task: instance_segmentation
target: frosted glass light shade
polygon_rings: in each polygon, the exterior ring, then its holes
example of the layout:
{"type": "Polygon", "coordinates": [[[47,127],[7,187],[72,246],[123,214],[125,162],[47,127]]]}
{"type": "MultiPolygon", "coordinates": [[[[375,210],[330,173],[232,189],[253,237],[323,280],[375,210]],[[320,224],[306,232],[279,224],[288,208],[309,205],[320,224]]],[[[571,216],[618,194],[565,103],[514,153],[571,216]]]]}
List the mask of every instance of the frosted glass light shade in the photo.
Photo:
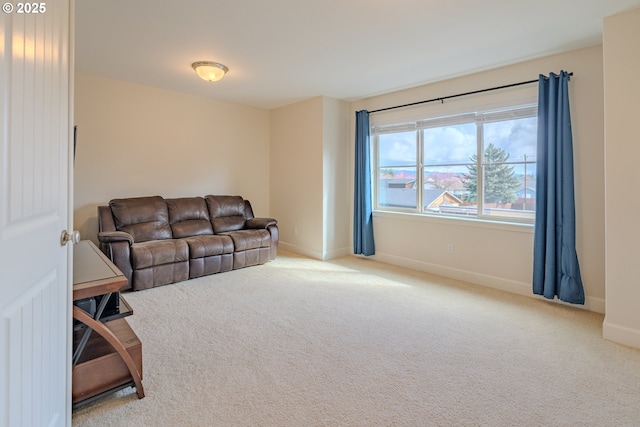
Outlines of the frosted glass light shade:
{"type": "Polygon", "coordinates": [[[228,68],[222,64],[214,62],[204,61],[192,63],[192,66],[196,72],[199,77],[203,80],[213,82],[222,79],[228,70],[228,68]]]}

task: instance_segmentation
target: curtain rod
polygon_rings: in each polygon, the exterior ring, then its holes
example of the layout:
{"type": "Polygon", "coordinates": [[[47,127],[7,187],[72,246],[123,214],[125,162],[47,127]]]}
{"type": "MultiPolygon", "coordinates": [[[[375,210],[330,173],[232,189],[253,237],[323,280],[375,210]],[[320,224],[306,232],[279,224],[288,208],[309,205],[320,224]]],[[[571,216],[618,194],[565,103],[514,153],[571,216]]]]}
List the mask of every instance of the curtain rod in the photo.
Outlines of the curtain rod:
{"type": "MultiPolygon", "coordinates": [[[[512,87],[528,84],[537,83],[540,79],[535,79],[501,86],[478,90],[464,93],[435,98],[396,106],[388,107],[370,111],[369,114],[373,113],[395,109],[411,106],[432,102],[439,101],[443,103],[445,99],[449,99],[459,97],[480,93],[512,87]]],[[[567,74],[569,77],[573,76],[573,71],[567,74]]]]}

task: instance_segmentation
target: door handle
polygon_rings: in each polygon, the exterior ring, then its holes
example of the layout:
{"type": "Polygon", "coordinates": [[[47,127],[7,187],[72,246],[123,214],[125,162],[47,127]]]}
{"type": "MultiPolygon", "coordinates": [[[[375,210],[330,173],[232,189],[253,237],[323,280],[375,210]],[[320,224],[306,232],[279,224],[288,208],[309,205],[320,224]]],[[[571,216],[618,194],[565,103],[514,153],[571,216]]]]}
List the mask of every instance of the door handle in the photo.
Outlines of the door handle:
{"type": "Polygon", "coordinates": [[[71,231],[73,232],[68,232],[67,230],[63,230],[60,239],[61,246],[64,246],[70,242],[74,244],[80,243],[79,242],[81,238],[80,232],[76,230],[71,231]]]}

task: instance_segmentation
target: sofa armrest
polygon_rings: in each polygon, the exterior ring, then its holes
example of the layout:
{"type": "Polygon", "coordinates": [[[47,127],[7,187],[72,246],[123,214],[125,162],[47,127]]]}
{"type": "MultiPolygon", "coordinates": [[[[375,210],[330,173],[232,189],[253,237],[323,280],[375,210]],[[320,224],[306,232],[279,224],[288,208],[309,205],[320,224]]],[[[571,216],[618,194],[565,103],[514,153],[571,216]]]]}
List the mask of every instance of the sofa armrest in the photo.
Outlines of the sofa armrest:
{"type": "Polygon", "coordinates": [[[98,231],[101,232],[112,231],[116,231],[116,228],[112,212],[109,206],[97,206],[98,218],[98,231]]]}
{"type": "Polygon", "coordinates": [[[129,246],[130,246],[134,243],[134,239],[132,235],[128,233],[121,231],[104,231],[98,233],[98,239],[100,243],[128,242],[129,246]]]}
{"type": "Polygon", "coordinates": [[[271,236],[270,255],[271,260],[275,259],[277,255],[277,250],[279,242],[279,230],[277,224],[273,224],[266,227],[269,232],[271,236]]]}
{"type": "Polygon", "coordinates": [[[127,279],[127,284],[120,289],[122,290],[131,289],[132,287],[133,270],[131,262],[131,247],[130,240],[123,240],[101,243],[102,250],[124,275],[127,279]]]}
{"type": "Polygon", "coordinates": [[[253,218],[246,220],[246,223],[245,227],[248,229],[267,229],[269,226],[278,224],[276,220],[272,218],[253,218]]]}

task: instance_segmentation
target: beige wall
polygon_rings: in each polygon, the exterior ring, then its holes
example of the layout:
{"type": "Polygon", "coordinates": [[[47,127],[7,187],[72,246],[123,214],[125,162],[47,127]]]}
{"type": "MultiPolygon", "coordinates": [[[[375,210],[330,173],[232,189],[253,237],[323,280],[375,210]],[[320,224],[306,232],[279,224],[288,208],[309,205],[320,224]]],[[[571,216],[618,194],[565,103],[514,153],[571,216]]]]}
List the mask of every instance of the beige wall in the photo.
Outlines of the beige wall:
{"type": "Polygon", "coordinates": [[[628,345],[640,348],[640,281],[638,273],[640,234],[637,215],[640,210],[640,200],[637,196],[638,191],[637,164],[640,157],[640,129],[638,125],[640,89],[640,8],[633,11],[605,18],[604,23],[604,72],[606,141],[605,145],[606,215],[606,316],[603,328],[605,338],[628,345]]]}
{"type": "MultiPolygon", "coordinates": [[[[371,110],[517,82],[537,79],[538,75],[565,70],[575,73],[570,84],[570,97],[573,127],[577,224],[577,247],[586,294],[586,308],[604,313],[604,228],[603,101],[602,46],[597,46],[547,57],[497,69],[367,99],[352,104],[352,114],[359,109],[371,110]]],[[[506,226],[481,222],[381,213],[374,215],[376,258],[386,262],[457,278],[526,295],[531,295],[533,226],[506,226]],[[449,243],[454,244],[454,254],[448,254],[447,248],[449,243]]],[[[537,84],[514,88],[429,104],[417,108],[371,115],[371,122],[389,122],[400,113],[418,116],[423,112],[449,114],[471,105],[491,106],[500,103],[537,99],[537,84]]],[[[350,133],[354,132],[353,119],[350,133]]]]}
{"type": "Polygon", "coordinates": [[[278,219],[281,247],[322,260],[323,248],[323,182],[322,178],[323,168],[323,97],[317,97],[312,99],[287,106],[271,110],[271,177],[270,200],[273,216],[278,219]]]}
{"type": "Polygon", "coordinates": [[[349,108],[346,102],[326,97],[317,97],[312,99],[276,109],[271,111],[271,204],[273,215],[278,218],[280,230],[280,244],[284,248],[319,259],[328,259],[349,253],[349,181],[347,173],[349,168],[348,120],[349,108]]]}
{"type": "Polygon", "coordinates": [[[175,197],[215,194],[238,194],[251,201],[256,216],[269,216],[269,111],[96,76],[77,74],[75,81],[75,123],[78,127],[78,142],[75,163],[75,228],[81,231],[83,238],[96,240],[97,227],[96,206],[107,203],[111,198],[156,195],[175,197]]]}
{"type": "Polygon", "coordinates": [[[323,202],[324,218],[323,222],[324,238],[324,248],[323,259],[329,259],[339,256],[347,255],[352,252],[349,248],[350,238],[349,234],[351,221],[349,216],[350,206],[349,168],[350,164],[349,125],[349,103],[331,98],[324,97],[323,120],[323,202]]]}

